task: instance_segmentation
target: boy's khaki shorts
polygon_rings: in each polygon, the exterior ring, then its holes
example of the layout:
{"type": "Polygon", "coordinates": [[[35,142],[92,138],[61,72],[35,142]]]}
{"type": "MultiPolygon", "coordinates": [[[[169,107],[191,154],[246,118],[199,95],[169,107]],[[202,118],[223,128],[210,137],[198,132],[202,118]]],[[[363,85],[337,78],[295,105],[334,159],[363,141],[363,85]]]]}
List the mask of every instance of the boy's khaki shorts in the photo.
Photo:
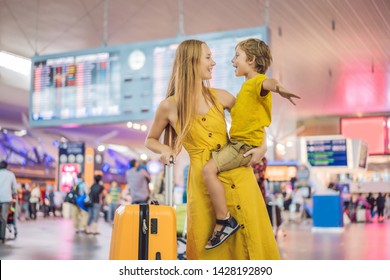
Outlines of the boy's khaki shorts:
{"type": "Polygon", "coordinates": [[[251,158],[251,156],[244,157],[243,154],[255,147],[246,144],[242,142],[233,140],[231,139],[228,143],[219,150],[215,150],[211,152],[211,156],[217,165],[218,173],[221,172],[237,168],[237,167],[244,166],[248,164],[251,158]]]}

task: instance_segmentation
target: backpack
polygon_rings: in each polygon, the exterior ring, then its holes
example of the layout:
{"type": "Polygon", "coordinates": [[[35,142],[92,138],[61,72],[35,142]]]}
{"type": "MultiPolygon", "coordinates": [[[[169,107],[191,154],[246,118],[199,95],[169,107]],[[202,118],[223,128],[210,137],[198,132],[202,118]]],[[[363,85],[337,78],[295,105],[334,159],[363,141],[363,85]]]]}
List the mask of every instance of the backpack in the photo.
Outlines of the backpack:
{"type": "Polygon", "coordinates": [[[79,194],[79,184],[75,185],[74,184],[68,193],[67,193],[65,197],[64,202],[67,202],[76,205],[76,200],[79,194]]]}

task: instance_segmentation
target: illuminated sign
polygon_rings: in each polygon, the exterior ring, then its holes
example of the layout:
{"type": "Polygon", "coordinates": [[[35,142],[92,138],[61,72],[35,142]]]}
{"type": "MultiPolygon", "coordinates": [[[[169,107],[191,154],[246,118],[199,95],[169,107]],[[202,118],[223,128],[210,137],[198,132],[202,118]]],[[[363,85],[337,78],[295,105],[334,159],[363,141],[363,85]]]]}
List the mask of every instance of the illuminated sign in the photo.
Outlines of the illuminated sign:
{"type": "Polygon", "coordinates": [[[307,159],[311,166],[317,167],[320,166],[341,166],[346,167],[348,162],[347,155],[347,144],[346,139],[337,139],[333,140],[309,140],[306,142],[307,150],[307,159]]]}
{"type": "Polygon", "coordinates": [[[73,185],[77,182],[77,174],[83,172],[83,168],[85,160],[85,144],[81,142],[68,142],[64,143],[60,143],[59,150],[59,163],[58,176],[59,190],[63,192],[68,192],[73,185]]]}
{"type": "Polygon", "coordinates": [[[295,166],[272,166],[268,165],[266,170],[265,177],[271,181],[290,181],[292,177],[293,178],[296,177],[297,171],[297,167],[295,166]]]}
{"type": "Polygon", "coordinates": [[[368,145],[368,154],[372,155],[381,154],[390,154],[390,145],[385,143],[389,143],[389,128],[390,118],[380,116],[378,117],[371,117],[349,118],[341,118],[341,122],[340,126],[341,130],[341,134],[349,138],[354,138],[364,140],[368,145]]]}
{"type": "Polygon", "coordinates": [[[73,185],[77,183],[77,174],[81,172],[81,168],[80,164],[60,164],[59,167],[59,187],[60,191],[65,192],[69,192],[73,185]]]}

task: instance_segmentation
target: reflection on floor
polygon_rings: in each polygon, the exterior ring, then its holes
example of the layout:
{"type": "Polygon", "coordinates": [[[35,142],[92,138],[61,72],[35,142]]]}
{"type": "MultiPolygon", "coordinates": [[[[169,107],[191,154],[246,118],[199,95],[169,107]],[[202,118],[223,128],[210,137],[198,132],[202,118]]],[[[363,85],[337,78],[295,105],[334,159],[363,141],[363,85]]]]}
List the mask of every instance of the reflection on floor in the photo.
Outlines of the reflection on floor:
{"type": "MultiPolygon", "coordinates": [[[[55,218],[46,218],[40,217],[35,221],[17,222],[18,237],[12,241],[13,235],[8,234],[5,244],[0,244],[0,259],[4,260],[108,260],[111,233],[111,225],[101,220],[99,224],[100,235],[87,235],[83,233],[74,234],[71,219],[55,218]]],[[[303,260],[310,259],[333,260],[352,259],[356,260],[383,259],[390,259],[390,219],[382,224],[375,223],[367,224],[352,224],[347,226],[342,233],[312,232],[311,227],[311,220],[306,220],[299,224],[290,223],[283,227],[284,234],[279,230],[278,241],[282,259],[287,260],[293,260],[298,259],[303,260]]]]}
{"type": "Polygon", "coordinates": [[[291,224],[285,225],[285,237],[280,230],[278,236],[278,242],[282,259],[287,260],[386,260],[390,260],[390,220],[385,221],[385,223],[379,223],[375,222],[366,224],[362,223],[354,223],[344,227],[343,232],[331,232],[323,230],[312,232],[311,219],[298,224],[291,224]]]}

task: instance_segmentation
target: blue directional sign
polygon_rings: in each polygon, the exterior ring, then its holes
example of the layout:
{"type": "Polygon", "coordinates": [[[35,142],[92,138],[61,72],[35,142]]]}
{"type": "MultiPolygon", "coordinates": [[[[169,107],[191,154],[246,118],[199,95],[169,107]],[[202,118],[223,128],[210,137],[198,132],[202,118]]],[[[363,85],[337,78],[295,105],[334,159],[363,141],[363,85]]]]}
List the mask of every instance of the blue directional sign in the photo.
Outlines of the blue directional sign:
{"type": "Polygon", "coordinates": [[[338,139],[336,140],[308,140],[306,144],[307,148],[307,153],[308,161],[311,166],[318,167],[330,166],[333,167],[348,167],[347,154],[347,143],[346,139],[338,139]]]}

